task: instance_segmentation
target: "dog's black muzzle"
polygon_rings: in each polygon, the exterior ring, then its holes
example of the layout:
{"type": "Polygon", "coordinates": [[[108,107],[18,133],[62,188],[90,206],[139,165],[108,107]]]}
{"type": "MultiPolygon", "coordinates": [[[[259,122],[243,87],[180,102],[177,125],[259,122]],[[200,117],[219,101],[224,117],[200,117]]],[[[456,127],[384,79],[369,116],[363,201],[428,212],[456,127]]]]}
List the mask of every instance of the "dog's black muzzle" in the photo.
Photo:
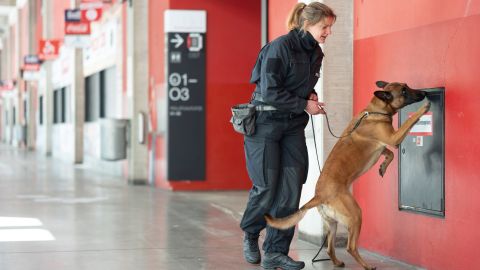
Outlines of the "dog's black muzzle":
{"type": "Polygon", "coordinates": [[[407,105],[421,101],[427,96],[427,93],[424,91],[412,89],[409,89],[407,93],[409,94],[406,96],[405,105],[407,105]]]}

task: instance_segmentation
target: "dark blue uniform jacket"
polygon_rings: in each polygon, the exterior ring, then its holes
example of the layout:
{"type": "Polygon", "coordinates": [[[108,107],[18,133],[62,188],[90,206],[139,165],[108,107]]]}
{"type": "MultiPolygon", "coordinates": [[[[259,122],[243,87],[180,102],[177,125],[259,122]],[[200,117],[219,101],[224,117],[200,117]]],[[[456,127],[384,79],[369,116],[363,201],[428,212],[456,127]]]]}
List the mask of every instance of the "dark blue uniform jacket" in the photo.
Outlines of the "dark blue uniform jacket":
{"type": "Polygon", "coordinates": [[[255,99],[254,104],[266,104],[271,105],[282,111],[292,112],[298,114],[302,113],[306,106],[308,96],[314,91],[314,87],[319,78],[321,65],[324,54],[316,41],[310,33],[295,29],[265,45],[260,52],[252,72],[250,82],[257,85],[254,94],[255,99]],[[258,102],[258,96],[261,96],[262,103],[258,102]]]}

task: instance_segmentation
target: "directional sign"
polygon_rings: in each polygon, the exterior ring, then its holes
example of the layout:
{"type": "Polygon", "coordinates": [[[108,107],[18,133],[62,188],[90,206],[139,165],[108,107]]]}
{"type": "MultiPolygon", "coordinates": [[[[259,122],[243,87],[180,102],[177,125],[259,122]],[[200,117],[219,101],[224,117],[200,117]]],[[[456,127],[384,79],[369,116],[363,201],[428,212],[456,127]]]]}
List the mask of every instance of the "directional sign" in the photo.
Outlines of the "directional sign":
{"type": "Polygon", "coordinates": [[[49,60],[54,59],[58,57],[60,44],[60,40],[40,40],[39,45],[39,58],[42,60],[49,60]]]}
{"type": "Polygon", "coordinates": [[[65,12],[65,22],[80,22],[82,17],[82,14],[80,9],[66,9],[65,12]]]}
{"type": "Polygon", "coordinates": [[[88,35],[91,33],[90,24],[89,22],[65,22],[65,34],[68,35],[88,35]]]}
{"type": "Polygon", "coordinates": [[[4,91],[13,90],[16,84],[16,81],[14,80],[0,80],[0,91],[4,91]]]}
{"type": "Polygon", "coordinates": [[[24,64],[22,68],[24,70],[32,71],[36,71],[39,70],[41,62],[41,61],[38,56],[39,55],[28,55],[24,56],[24,64]]]}
{"type": "Polygon", "coordinates": [[[102,8],[103,6],[103,1],[95,0],[82,0],[80,4],[80,9],[84,10],[87,9],[92,9],[102,8]]]}
{"type": "Polygon", "coordinates": [[[91,22],[100,20],[102,16],[102,9],[100,8],[91,8],[83,10],[82,11],[82,21],[91,22]]]}
{"type": "Polygon", "coordinates": [[[170,42],[175,44],[175,48],[177,48],[181,46],[183,44],[184,40],[179,34],[175,34],[173,39],[170,40],[170,42]]]}
{"type": "Polygon", "coordinates": [[[206,151],[205,142],[206,138],[205,115],[205,108],[206,52],[205,48],[206,30],[206,11],[167,10],[165,14],[165,30],[168,43],[166,54],[167,64],[167,128],[167,179],[171,181],[192,180],[200,181],[205,180],[206,163],[205,159],[206,151]]]}

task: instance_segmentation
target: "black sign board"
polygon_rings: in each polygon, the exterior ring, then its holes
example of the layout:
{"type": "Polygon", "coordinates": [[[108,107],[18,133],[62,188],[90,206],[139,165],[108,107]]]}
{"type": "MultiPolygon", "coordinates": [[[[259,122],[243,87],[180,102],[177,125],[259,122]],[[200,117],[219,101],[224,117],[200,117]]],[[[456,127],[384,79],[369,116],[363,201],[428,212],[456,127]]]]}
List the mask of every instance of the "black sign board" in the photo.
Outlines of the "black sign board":
{"type": "Polygon", "coordinates": [[[168,48],[166,57],[168,62],[167,67],[168,120],[167,139],[167,179],[172,181],[179,180],[205,180],[205,74],[205,41],[206,37],[204,33],[181,33],[167,32],[168,48]]]}
{"type": "Polygon", "coordinates": [[[65,12],[65,22],[80,22],[82,17],[80,9],[66,9],[65,12]]]}
{"type": "Polygon", "coordinates": [[[41,64],[41,60],[39,59],[38,55],[25,55],[24,58],[24,64],[29,65],[36,65],[41,64]]]}

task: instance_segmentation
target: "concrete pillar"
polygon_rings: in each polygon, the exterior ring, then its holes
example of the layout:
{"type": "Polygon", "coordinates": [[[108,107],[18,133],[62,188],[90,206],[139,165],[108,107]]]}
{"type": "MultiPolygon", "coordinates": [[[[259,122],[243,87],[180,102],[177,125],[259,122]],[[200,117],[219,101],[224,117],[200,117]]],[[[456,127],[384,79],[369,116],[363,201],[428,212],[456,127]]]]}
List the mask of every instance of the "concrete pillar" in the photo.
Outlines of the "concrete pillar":
{"type": "Polygon", "coordinates": [[[2,38],[1,41],[3,45],[3,47],[1,51],[0,52],[1,56],[0,57],[0,78],[5,79],[10,79],[8,76],[7,64],[8,60],[8,42],[6,38],[2,38]]]}
{"type": "MultiPolygon", "coordinates": [[[[73,74],[74,78],[71,91],[72,95],[73,102],[72,111],[72,122],[74,130],[73,135],[74,135],[73,142],[73,162],[76,164],[83,162],[83,156],[84,152],[83,148],[84,140],[84,131],[85,109],[85,84],[83,64],[83,48],[75,48],[74,53],[74,70],[73,74]]],[[[74,7],[79,7],[81,0],[74,0],[74,7]]]]}
{"type": "MultiPolygon", "coordinates": [[[[27,136],[26,140],[28,150],[35,150],[36,134],[36,110],[35,106],[37,99],[37,88],[38,82],[32,81],[26,84],[27,90],[26,95],[27,93],[27,115],[25,115],[27,127],[27,136]]],[[[37,0],[29,0],[28,5],[28,40],[29,54],[37,54],[38,50],[37,49],[38,46],[36,37],[37,13],[37,0]]]]}
{"type": "MultiPolygon", "coordinates": [[[[26,83],[22,78],[21,73],[19,68],[17,77],[17,91],[14,98],[14,105],[15,110],[12,114],[15,120],[15,124],[13,125],[12,140],[15,146],[21,146],[19,139],[18,133],[20,129],[24,123],[23,106],[23,93],[25,89],[24,84],[26,83]]],[[[24,62],[24,53],[21,49],[21,45],[26,37],[21,34],[24,27],[22,14],[21,10],[24,6],[20,4],[17,8],[17,16],[16,39],[16,45],[18,63],[20,68],[24,62]]]]}
{"type": "MultiPolygon", "coordinates": [[[[52,61],[46,61],[43,65],[45,72],[44,88],[43,105],[43,130],[45,133],[43,137],[44,139],[43,143],[44,147],[44,154],[48,156],[52,155],[52,139],[53,117],[53,99],[52,76],[52,61]]],[[[43,15],[43,39],[51,39],[53,35],[53,9],[54,7],[52,1],[42,1],[43,15]]]]}
{"type": "Polygon", "coordinates": [[[128,182],[134,184],[146,184],[148,175],[148,152],[147,145],[139,143],[139,127],[146,126],[148,114],[149,65],[148,48],[148,0],[137,0],[130,2],[127,13],[127,69],[128,73],[127,78],[128,87],[126,95],[130,96],[129,110],[131,121],[131,126],[128,162],[128,182]],[[145,116],[144,123],[139,125],[139,116],[142,112],[145,116]]]}
{"type": "MultiPolygon", "coordinates": [[[[337,20],[333,27],[333,34],[329,37],[324,49],[325,57],[323,65],[323,99],[328,108],[329,118],[333,130],[337,136],[341,134],[343,130],[352,119],[353,109],[353,1],[346,1],[324,0],[323,2],[334,9],[337,15],[337,20]]],[[[326,158],[338,139],[329,134],[326,124],[324,127],[324,157],[326,158]]]]}
{"type": "MultiPolygon", "coordinates": [[[[335,10],[337,18],[332,30],[333,34],[329,36],[325,44],[322,45],[325,56],[322,66],[321,77],[315,88],[321,101],[325,102],[331,127],[336,136],[340,135],[352,118],[353,104],[353,1],[319,0],[335,10]]],[[[301,205],[311,199],[320,172],[318,168],[311,125],[306,130],[307,143],[309,150],[309,160],[310,166],[308,178],[302,192],[301,205]]],[[[327,231],[320,225],[321,216],[315,211],[309,211],[299,225],[300,238],[320,245],[327,231]]],[[[315,132],[320,164],[322,168],[325,160],[338,139],[332,136],[329,132],[323,116],[314,116],[315,132]]],[[[347,232],[340,224],[337,233],[337,245],[346,245],[347,232]]],[[[307,3],[312,1],[300,1],[307,3]]]]}

